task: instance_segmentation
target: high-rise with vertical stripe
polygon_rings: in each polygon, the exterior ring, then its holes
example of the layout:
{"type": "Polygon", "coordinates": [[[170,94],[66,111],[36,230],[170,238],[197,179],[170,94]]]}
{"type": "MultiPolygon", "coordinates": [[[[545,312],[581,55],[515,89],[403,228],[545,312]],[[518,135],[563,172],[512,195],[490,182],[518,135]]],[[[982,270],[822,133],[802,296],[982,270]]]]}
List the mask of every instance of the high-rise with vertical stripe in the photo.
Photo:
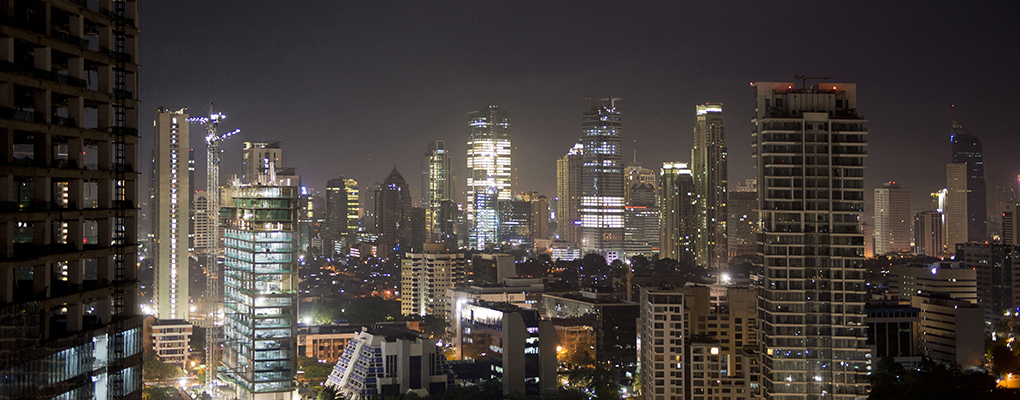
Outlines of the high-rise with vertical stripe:
{"type": "Polygon", "coordinates": [[[857,113],[856,86],[851,83],[824,83],[801,89],[788,82],[761,82],[752,84],[757,100],[752,139],[759,189],[758,205],[761,230],[758,244],[762,275],[758,277],[762,365],[762,393],[766,399],[862,399],[868,396],[869,351],[865,324],[864,239],[860,225],[864,204],[863,180],[866,139],[865,120],[857,113]]]}

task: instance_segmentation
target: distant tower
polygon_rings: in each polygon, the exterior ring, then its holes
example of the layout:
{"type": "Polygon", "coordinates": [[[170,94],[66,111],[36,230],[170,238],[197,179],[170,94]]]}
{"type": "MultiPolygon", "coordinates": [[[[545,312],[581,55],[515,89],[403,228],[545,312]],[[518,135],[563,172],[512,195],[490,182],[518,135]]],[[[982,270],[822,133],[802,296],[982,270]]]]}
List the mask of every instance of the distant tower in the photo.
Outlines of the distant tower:
{"type": "Polygon", "coordinates": [[[987,242],[986,188],[984,176],[982,144],[980,140],[965,129],[955,121],[953,121],[951,138],[952,148],[952,164],[966,164],[966,209],[967,241],[976,242],[987,242]]]}
{"type": "Polygon", "coordinates": [[[157,311],[156,318],[168,320],[173,319],[187,320],[189,309],[189,266],[190,206],[187,202],[190,183],[189,165],[187,160],[189,132],[188,116],[183,109],[176,111],[161,108],[156,112],[154,145],[155,163],[154,235],[155,265],[154,305],[157,311]]]}
{"type": "Polygon", "coordinates": [[[692,166],[697,206],[697,235],[695,239],[695,259],[698,264],[714,270],[727,264],[727,165],[727,152],[725,141],[722,104],[707,103],[696,107],[696,122],[694,130],[694,142],[692,150],[692,166]]]}
{"type": "Polygon", "coordinates": [[[968,164],[960,163],[951,163],[946,165],[946,179],[945,207],[944,211],[946,224],[945,229],[947,251],[953,252],[957,244],[967,243],[972,235],[969,232],[972,225],[968,223],[971,198],[969,187],[971,181],[968,177],[968,164]]]}
{"type": "Polygon", "coordinates": [[[269,142],[253,142],[247,141],[243,143],[241,182],[246,184],[258,182],[260,173],[262,175],[268,174],[270,164],[274,164],[275,169],[278,171],[283,170],[281,142],[277,141],[269,142]]]}
{"type": "Polygon", "coordinates": [[[615,105],[619,98],[609,97],[589,97],[590,108],[582,115],[582,133],[581,142],[584,146],[582,174],[581,223],[581,247],[583,252],[601,254],[609,261],[622,257],[624,252],[624,184],[622,152],[622,115],[615,105]]]}
{"type": "Polygon", "coordinates": [[[581,235],[580,228],[581,190],[582,186],[581,174],[583,163],[582,156],[584,148],[582,143],[576,143],[565,156],[557,160],[557,213],[556,217],[559,239],[571,243],[579,243],[581,235]]]}
{"type": "Polygon", "coordinates": [[[429,242],[438,242],[443,238],[453,235],[452,231],[442,233],[441,215],[441,204],[443,200],[454,200],[456,191],[452,157],[446,148],[445,141],[438,140],[429,144],[424,156],[422,166],[422,184],[421,188],[422,194],[421,204],[431,218],[426,218],[432,222],[428,230],[431,232],[429,242]]]}
{"type": "Polygon", "coordinates": [[[694,193],[694,183],[691,168],[685,163],[673,162],[663,164],[660,174],[659,194],[660,208],[660,258],[669,258],[677,261],[686,266],[692,265],[694,261],[693,242],[695,233],[696,211],[694,193]]]}
{"type": "Polygon", "coordinates": [[[498,214],[498,202],[511,200],[511,146],[509,130],[510,118],[509,112],[500,109],[495,105],[490,105],[468,113],[470,132],[467,154],[468,217],[473,223],[469,237],[470,247],[482,251],[486,246],[497,242],[499,219],[498,214]]]}
{"type": "Polygon", "coordinates": [[[912,221],[909,190],[901,188],[896,182],[886,182],[883,188],[874,188],[874,206],[875,222],[874,229],[875,251],[876,255],[884,255],[890,252],[909,252],[911,240],[910,230],[912,221]]]}
{"type": "Polygon", "coordinates": [[[322,226],[320,235],[323,240],[323,253],[327,255],[336,254],[356,243],[358,227],[358,208],[359,200],[357,182],[352,179],[339,177],[327,180],[325,203],[325,220],[322,226]]]}
{"type": "Polygon", "coordinates": [[[379,258],[398,257],[401,252],[408,251],[411,240],[411,198],[406,182],[395,167],[383,182],[375,200],[377,231],[379,235],[379,242],[377,253],[379,258]]]}

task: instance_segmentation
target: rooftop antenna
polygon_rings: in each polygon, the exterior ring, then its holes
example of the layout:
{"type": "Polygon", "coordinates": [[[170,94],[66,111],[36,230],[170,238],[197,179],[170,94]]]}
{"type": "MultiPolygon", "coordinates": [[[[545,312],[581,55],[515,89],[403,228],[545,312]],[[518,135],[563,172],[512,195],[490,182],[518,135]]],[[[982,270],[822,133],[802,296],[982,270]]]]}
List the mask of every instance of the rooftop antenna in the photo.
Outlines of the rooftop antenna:
{"type": "Polygon", "coordinates": [[[824,80],[835,79],[835,77],[828,76],[820,77],[813,77],[801,75],[796,75],[795,73],[794,79],[797,79],[802,80],[802,90],[806,90],[806,81],[810,79],[811,80],[824,80]]]}
{"type": "Polygon", "coordinates": [[[209,240],[206,255],[207,286],[205,294],[208,316],[208,326],[206,330],[206,384],[208,393],[215,398],[214,394],[218,359],[216,352],[219,347],[218,336],[215,332],[216,321],[221,302],[218,296],[217,283],[219,246],[218,229],[215,229],[219,211],[219,184],[220,142],[240,132],[240,128],[221,134],[217,134],[218,122],[226,118],[225,114],[213,112],[213,103],[209,102],[209,116],[192,117],[187,119],[191,123],[202,125],[206,131],[207,151],[207,216],[214,225],[209,234],[209,240]]]}

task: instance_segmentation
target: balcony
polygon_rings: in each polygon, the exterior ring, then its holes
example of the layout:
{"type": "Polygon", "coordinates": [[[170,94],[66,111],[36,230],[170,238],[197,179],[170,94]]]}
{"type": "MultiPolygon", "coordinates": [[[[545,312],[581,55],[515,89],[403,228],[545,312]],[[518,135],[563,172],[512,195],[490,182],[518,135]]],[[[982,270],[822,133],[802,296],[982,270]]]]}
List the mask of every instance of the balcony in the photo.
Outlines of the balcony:
{"type": "Polygon", "coordinates": [[[87,88],[86,80],[76,78],[50,71],[41,70],[33,67],[21,65],[6,61],[0,61],[0,71],[5,72],[13,73],[33,78],[46,80],[69,85],[81,88],[87,88]]]}

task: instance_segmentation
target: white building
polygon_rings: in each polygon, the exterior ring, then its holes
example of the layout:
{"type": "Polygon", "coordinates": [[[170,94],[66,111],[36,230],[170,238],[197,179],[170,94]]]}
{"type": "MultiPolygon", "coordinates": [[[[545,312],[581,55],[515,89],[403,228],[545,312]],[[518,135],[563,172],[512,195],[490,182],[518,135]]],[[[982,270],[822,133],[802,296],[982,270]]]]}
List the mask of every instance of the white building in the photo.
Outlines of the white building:
{"type": "Polygon", "coordinates": [[[410,331],[391,329],[366,330],[358,333],[348,344],[325,384],[337,390],[338,394],[349,400],[359,400],[380,397],[390,397],[412,392],[422,397],[444,393],[447,387],[453,384],[453,375],[441,348],[437,347],[435,341],[419,337],[410,331]]]}
{"type": "Polygon", "coordinates": [[[436,244],[426,243],[422,253],[406,253],[401,263],[401,314],[406,315],[424,316],[428,315],[443,316],[447,315],[447,290],[464,282],[464,274],[466,261],[464,253],[459,252],[453,253],[447,251],[444,244],[436,244]]]}
{"type": "Polygon", "coordinates": [[[874,211],[875,215],[874,236],[875,255],[884,255],[890,252],[911,252],[911,239],[910,230],[912,221],[911,217],[910,194],[909,190],[901,188],[896,182],[886,182],[883,187],[874,189],[874,211]]]}
{"type": "Polygon", "coordinates": [[[153,220],[155,275],[153,300],[157,318],[171,320],[187,320],[189,316],[189,280],[188,243],[190,219],[188,204],[189,178],[188,168],[189,130],[188,115],[182,110],[172,111],[162,108],[157,111],[154,123],[155,130],[154,145],[154,211],[153,220]]]}
{"type": "Polygon", "coordinates": [[[190,348],[189,344],[193,329],[192,325],[183,320],[157,320],[151,326],[151,334],[153,346],[153,350],[156,354],[163,362],[175,365],[185,369],[190,352],[190,348]]]}
{"type": "Polygon", "coordinates": [[[638,350],[643,400],[663,400],[684,399],[684,349],[685,345],[684,324],[685,300],[683,292],[678,288],[642,288],[640,306],[640,318],[638,324],[638,350]]]}

